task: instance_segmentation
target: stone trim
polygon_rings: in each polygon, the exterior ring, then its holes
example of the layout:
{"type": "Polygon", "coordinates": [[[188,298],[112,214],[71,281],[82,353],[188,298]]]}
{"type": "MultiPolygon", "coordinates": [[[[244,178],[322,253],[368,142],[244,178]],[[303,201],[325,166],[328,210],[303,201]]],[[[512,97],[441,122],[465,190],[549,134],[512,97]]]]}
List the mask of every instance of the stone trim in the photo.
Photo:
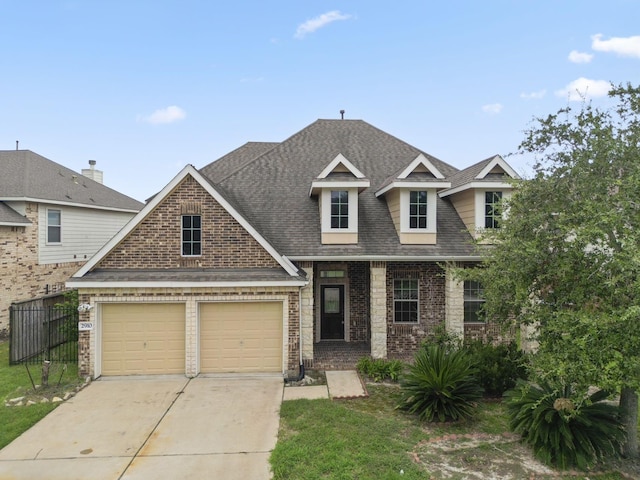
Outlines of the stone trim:
{"type": "Polygon", "coordinates": [[[371,338],[371,355],[375,358],[387,358],[387,285],[386,279],[387,273],[386,262],[370,262],[370,304],[371,338]]]}
{"type": "Polygon", "coordinates": [[[457,267],[456,263],[446,267],[445,276],[445,325],[447,332],[455,335],[461,339],[464,337],[464,282],[456,280],[451,270],[457,267]]]}

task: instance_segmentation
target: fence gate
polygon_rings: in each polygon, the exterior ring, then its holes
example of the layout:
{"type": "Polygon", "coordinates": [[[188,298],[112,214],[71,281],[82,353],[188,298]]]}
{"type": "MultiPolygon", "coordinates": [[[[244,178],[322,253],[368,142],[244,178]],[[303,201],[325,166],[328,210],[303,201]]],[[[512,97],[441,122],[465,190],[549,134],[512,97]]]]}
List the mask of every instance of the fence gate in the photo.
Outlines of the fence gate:
{"type": "Polygon", "coordinates": [[[41,363],[46,360],[69,363],[77,363],[78,357],[78,311],[74,308],[54,306],[37,306],[27,303],[10,305],[10,364],[27,363],[41,363]]]}

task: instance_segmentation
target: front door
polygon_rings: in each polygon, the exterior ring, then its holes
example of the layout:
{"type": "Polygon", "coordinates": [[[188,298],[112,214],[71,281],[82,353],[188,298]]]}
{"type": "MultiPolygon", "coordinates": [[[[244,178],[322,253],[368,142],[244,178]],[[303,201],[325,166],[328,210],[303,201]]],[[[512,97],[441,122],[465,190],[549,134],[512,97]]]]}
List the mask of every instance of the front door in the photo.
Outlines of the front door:
{"type": "Polygon", "coordinates": [[[344,285],[321,285],[321,340],[344,340],[344,285]]]}

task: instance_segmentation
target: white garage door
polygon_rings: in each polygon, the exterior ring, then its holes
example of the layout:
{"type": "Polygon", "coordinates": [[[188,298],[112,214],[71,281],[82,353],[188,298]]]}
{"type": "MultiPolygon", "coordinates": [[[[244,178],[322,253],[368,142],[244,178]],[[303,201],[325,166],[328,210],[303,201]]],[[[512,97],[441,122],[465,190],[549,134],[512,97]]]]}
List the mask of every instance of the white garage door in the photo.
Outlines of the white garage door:
{"type": "Polygon", "coordinates": [[[145,303],[122,303],[120,304],[103,304],[101,308],[102,336],[102,375],[169,374],[185,373],[185,304],[145,303]]]}
{"type": "Polygon", "coordinates": [[[202,373],[247,372],[282,372],[283,320],[282,302],[223,302],[219,303],[200,303],[200,369],[202,373]]]}

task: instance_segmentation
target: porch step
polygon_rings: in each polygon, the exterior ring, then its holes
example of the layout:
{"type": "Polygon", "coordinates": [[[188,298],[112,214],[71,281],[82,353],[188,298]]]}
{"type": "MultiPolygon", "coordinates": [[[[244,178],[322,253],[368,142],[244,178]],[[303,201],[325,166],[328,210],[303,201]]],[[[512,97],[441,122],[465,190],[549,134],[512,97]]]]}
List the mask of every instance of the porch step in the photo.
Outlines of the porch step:
{"type": "Polygon", "coordinates": [[[342,399],[364,397],[369,396],[361,379],[355,370],[332,371],[329,370],[325,372],[326,376],[329,395],[331,399],[342,399]]]}

